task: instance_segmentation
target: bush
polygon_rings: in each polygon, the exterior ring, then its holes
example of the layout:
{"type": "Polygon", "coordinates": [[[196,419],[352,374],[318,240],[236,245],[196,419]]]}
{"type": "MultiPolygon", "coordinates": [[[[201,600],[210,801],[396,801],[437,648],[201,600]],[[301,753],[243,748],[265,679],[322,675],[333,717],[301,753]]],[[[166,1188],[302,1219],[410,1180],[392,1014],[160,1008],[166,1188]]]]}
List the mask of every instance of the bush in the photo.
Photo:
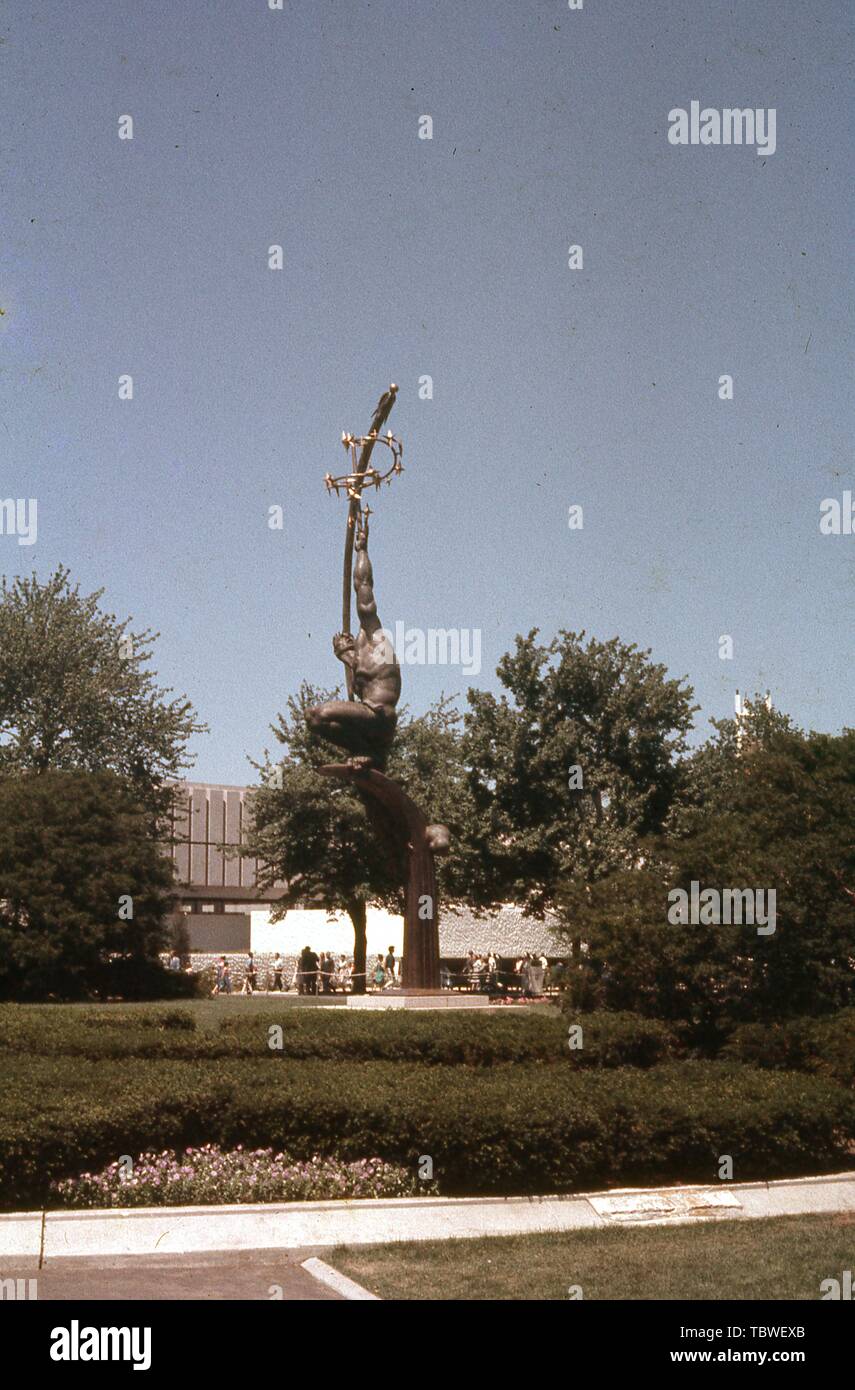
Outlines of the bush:
{"type": "Polygon", "coordinates": [[[795,1069],[823,1075],[850,1087],[855,1086],[855,1007],[821,1018],[800,1018],[783,1023],[744,1025],[735,1029],[723,1048],[723,1056],[756,1067],[776,1069],[795,1069]]]}
{"type": "Polygon", "coordinates": [[[124,1008],[115,1006],[74,1007],[53,1005],[23,1006],[8,1004],[0,1007],[0,1051],[34,1055],[102,1058],[135,1056],[141,1058],[161,1056],[192,1057],[205,1055],[204,1037],[197,1035],[195,1018],[189,1010],[177,1008],[139,1007],[124,1008]]]}
{"type": "Polygon", "coordinates": [[[202,1058],[254,1056],[299,1059],[419,1062],[428,1065],[490,1066],[499,1063],[556,1063],[574,1067],[650,1066],[675,1053],[676,1043],[666,1025],[632,1014],[605,1013],[562,1017],[556,1012],[503,1010],[438,1014],[373,1013],[369,1016],[342,1010],[257,1009],[221,1017],[216,1032],[198,1031],[192,1011],[110,1007],[81,1009],[7,1005],[0,1009],[0,1051],[22,1051],[49,1056],[202,1058]],[[573,1050],[568,1045],[568,1026],[581,1024],[583,1047],[573,1050]]]}
{"type": "Polygon", "coordinates": [[[565,1005],[567,1027],[578,1024],[581,1029],[582,1045],[578,1051],[569,1049],[572,1059],[579,1065],[594,1065],[604,1067],[632,1066],[647,1068],[676,1055],[679,1049],[676,1034],[664,1023],[632,1013],[599,1011],[588,1014],[577,1014],[565,1005]]]}
{"type": "Polygon", "coordinates": [[[419,1157],[430,1154],[441,1191],[453,1195],[541,1193],[673,1180],[716,1182],[719,1154],[733,1154],[737,1180],[837,1169],[851,1161],[848,1147],[855,1132],[855,1095],[824,1078],[705,1062],[670,1063],[648,1070],[575,1071],[570,1067],[527,1063],[476,1068],[401,1063],[306,1060],[297,1065],[268,1058],[228,1058],[211,1067],[206,1061],[6,1057],[0,1094],[0,1197],[6,1208],[48,1201],[50,1183],[114,1162],[121,1155],[215,1143],[227,1149],[268,1146],[306,1160],[318,1154],[348,1161],[375,1156],[416,1171],[419,1157]]]}
{"type": "Polygon", "coordinates": [[[38,775],[0,778],[0,997],[7,999],[85,999],[97,994],[137,998],[162,996],[167,987],[157,957],[164,942],[166,916],[172,896],[172,868],[162,851],[152,808],[138,801],[134,788],[113,774],[50,770],[38,775]],[[119,913],[132,903],[132,918],[119,913]]]}
{"type": "Polygon", "coordinates": [[[90,979],[92,992],[103,999],[119,999],[128,1001],[167,1000],[189,999],[198,996],[198,983],[196,977],[180,971],[169,970],[158,960],[149,961],[117,956],[112,958],[92,972],[90,979]]]}

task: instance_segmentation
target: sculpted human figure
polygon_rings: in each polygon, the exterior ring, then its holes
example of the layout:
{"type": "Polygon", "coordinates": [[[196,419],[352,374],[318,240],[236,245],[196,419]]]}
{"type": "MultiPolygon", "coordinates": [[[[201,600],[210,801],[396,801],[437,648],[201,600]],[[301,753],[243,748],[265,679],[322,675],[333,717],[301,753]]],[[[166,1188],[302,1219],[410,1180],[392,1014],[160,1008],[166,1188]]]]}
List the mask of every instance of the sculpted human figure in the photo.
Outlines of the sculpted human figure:
{"type": "Polygon", "coordinates": [[[333,638],[333,649],[337,658],[350,668],[355,699],[351,701],[333,700],[311,708],[306,713],[307,724],[314,734],[348,751],[354,766],[384,768],[395,733],[397,718],[396,706],[401,692],[401,672],[389,636],[383,629],[377,614],[372,568],[368,552],[368,521],[363,518],[354,538],[355,559],[353,583],[360,626],[358,635],[338,634],[333,638]]]}

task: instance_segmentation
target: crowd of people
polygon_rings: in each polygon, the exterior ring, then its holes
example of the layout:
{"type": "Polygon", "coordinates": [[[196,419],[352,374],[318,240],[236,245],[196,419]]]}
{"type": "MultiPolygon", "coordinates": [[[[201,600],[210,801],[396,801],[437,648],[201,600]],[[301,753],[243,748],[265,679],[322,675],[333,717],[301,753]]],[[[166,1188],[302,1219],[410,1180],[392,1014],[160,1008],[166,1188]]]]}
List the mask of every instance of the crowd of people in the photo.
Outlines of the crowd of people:
{"type": "MultiPolygon", "coordinates": [[[[441,984],[443,988],[455,988],[493,994],[518,992],[527,997],[536,997],[543,994],[546,987],[549,966],[545,955],[528,952],[515,961],[512,970],[504,966],[495,951],[481,952],[470,950],[460,970],[445,962],[441,966],[441,984]]],[[[292,970],[279,952],[274,955],[265,984],[268,992],[286,992],[294,988],[301,995],[328,995],[351,992],[354,979],[354,962],[352,957],[325,952],[317,953],[309,946],[305,946],[292,970]]],[[[390,944],[385,955],[379,953],[367,968],[367,989],[378,991],[400,984],[400,962],[390,944]]],[[[233,990],[231,970],[227,957],[222,955],[216,965],[212,995],[231,994],[233,990]]],[[[248,952],[239,993],[251,996],[259,987],[254,952],[248,952]]]]}
{"type": "Polygon", "coordinates": [[[545,954],[526,953],[514,962],[513,969],[503,968],[501,960],[494,951],[479,952],[470,949],[461,971],[454,971],[450,965],[444,965],[441,972],[443,988],[464,988],[474,992],[495,993],[520,992],[526,997],[536,997],[544,993],[549,966],[545,954]]]}
{"type": "MultiPolygon", "coordinates": [[[[266,984],[267,992],[287,992],[293,988],[300,995],[328,995],[351,992],[354,978],[354,957],[326,952],[317,953],[309,946],[305,946],[292,971],[279,952],[275,953],[269,968],[266,984]]],[[[399,962],[393,946],[389,946],[386,955],[378,954],[374,963],[370,965],[367,974],[368,989],[382,989],[400,982],[399,962]]],[[[216,965],[212,995],[231,994],[233,990],[231,970],[227,957],[222,955],[216,965]]],[[[246,956],[240,993],[251,995],[259,988],[258,972],[253,951],[246,956]]]]}

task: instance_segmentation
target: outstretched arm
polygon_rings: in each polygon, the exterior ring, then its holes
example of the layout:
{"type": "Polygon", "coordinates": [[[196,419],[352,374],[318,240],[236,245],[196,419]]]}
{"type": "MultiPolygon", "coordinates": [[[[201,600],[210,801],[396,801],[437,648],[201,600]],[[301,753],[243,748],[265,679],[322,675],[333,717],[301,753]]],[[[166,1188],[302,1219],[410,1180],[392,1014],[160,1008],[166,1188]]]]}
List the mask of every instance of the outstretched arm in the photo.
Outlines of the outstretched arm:
{"type": "Polygon", "coordinates": [[[373,572],[367,548],[368,534],[368,524],[366,520],[355,538],[356,556],[353,581],[356,600],[357,612],[362,629],[370,635],[379,630],[381,625],[378,617],[373,585],[373,572]]]}

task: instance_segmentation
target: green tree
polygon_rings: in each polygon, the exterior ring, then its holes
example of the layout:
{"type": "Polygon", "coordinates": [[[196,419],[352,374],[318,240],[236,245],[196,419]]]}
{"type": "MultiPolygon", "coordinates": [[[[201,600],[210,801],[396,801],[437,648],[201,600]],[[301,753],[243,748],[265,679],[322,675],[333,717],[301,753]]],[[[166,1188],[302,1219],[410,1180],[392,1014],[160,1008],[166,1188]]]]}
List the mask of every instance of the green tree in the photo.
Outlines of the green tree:
{"type": "Polygon", "coordinates": [[[516,650],[502,658],[497,672],[507,695],[470,690],[465,752],[474,807],[471,893],[481,906],[512,900],[539,914],[555,904],[561,884],[574,876],[587,883],[634,862],[642,839],[661,830],[679,783],[678,757],[684,752],[694,709],[691,690],[650,660],[650,653],[614,639],[603,642],[564,630],[548,644],[538,644],[536,631],[516,638],[516,650]]]}
{"type": "Polygon", "coordinates": [[[146,669],[157,633],[131,630],[129,620],[121,622],[98,607],[103,590],[84,597],[69,581],[69,571],[61,567],[42,585],[35,576],[0,583],[0,776],[54,770],[112,771],[129,781],[137,796],[164,805],[166,781],[190,765],[183,753],[189,737],[205,727],[195,722],[193,707],[186,699],[165,699],[172,692],[158,687],[152,673],[146,669]]]}
{"type": "Polygon", "coordinates": [[[154,812],[134,798],[124,780],[106,772],[44,771],[0,780],[0,996],[28,999],[85,997],[105,992],[157,993],[163,972],[157,958],[165,943],[173,871],[157,840],[154,812]]]}
{"type": "Polygon", "coordinates": [[[595,884],[566,883],[561,902],[566,934],[581,932],[588,946],[582,978],[576,984],[577,997],[689,1023],[697,1038],[713,1048],[736,1022],[762,1022],[833,1011],[855,1001],[855,731],[835,736],[797,731],[784,716],[770,717],[758,709],[737,742],[732,720],[717,726],[715,736],[688,762],[681,800],[673,809],[664,837],[648,845],[643,866],[619,871],[595,884]],[[775,932],[761,935],[754,924],[670,923],[668,894],[678,887],[689,893],[693,882],[701,888],[775,890],[775,932]]]}

